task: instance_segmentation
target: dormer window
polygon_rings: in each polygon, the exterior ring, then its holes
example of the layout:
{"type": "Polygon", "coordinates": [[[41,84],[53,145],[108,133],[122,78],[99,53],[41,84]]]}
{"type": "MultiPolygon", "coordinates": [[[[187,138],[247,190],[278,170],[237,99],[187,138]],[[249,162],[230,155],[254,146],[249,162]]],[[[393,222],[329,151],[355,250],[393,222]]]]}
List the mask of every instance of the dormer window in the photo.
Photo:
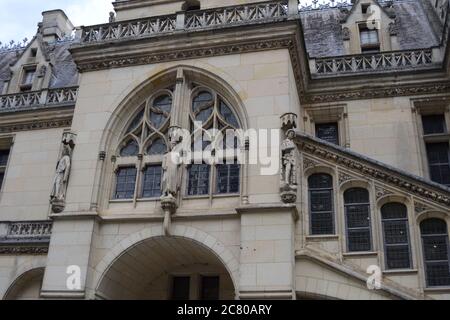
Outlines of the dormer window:
{"type": "Polygon", "coordinates": [[[25,68],[23,72],[22,83],[21,81],[20,90],[23,91],[29,91],[32,89],[34,77],[35,77],[36,69],[36,67],[31,67],[33,68],[25,68]]]}
{"type": "Polygon", "coordinates": [[[377,29],[370,29],[365,25],[360,25],[360,39],[361,51],[362,53],[373,52],[379,52],[380,50],[380,45],[379,34],[377,29]]]}

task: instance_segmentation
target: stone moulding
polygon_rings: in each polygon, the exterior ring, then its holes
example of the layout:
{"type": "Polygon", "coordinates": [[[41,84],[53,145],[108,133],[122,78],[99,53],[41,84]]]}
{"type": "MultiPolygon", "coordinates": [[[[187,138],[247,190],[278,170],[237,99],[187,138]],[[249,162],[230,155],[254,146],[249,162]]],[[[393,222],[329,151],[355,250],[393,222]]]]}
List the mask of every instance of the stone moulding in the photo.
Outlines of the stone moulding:
{"type": "Polygon", "coordinates": [[[34,255],[47,254],[53,225],[52,221],[29,221],[24,222],[0,222],[0,254],[7,255],[34,255]]]}
{"type": "Polygon", "coordinates": [[[296,135],[295,139],[300,151],[333,163],[360,174],[365,177],[374,179],[396,187],[409,193],[433,202],[445,207],[450,208],[450,189],[438,184],[387,165],[371,159],[357,153],[323,141],[298,131],[294,131],[296,135]]]}
{"type": "Polygon", "coordinates": [[[72,118],[71,118],[53,120],[49,119],[32,121],[23,122],[12,124],[5,124],[7,125],[0,124],[0,133],[8,133],[22,131],[38,130],[49,129],[64,127],[71,127],[72,123],[72,118]]]}
{"type": "Polygon", "coordinates": [[[114,68],[118,68],[136,65],[152,64],[177,60],[183,60],[195,58],[200,58],[243,53],[275,49],[289,48],[292,44],[292,41],[289,37],[284,39],[279,39],[253,42],[242,44],[231,44],[226,45],[193,49],[187,49],[173,50],[169,52],[160,52],[139,56],[133,56],[114,58],[106,58],[99,61],[85,62],[78,63],[78,68],[80,72],[93,71],[114,68]]]}

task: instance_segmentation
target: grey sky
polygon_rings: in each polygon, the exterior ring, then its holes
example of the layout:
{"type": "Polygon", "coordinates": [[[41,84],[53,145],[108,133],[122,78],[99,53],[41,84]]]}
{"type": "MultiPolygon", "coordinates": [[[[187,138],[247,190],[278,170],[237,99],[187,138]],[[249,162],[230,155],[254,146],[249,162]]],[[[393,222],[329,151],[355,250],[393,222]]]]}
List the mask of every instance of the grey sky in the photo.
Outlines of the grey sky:
{"type": "Polygon", "coordinates": [[[2,9],[0,11],[0,41],[7,44],[11,39],[18,43],[26,37],[29,39],[33,37],[37,29],[37,23],[42,20],[41,12],[46,10],[61,9],[65,11],[69,18],[75,26],[96,24],[103,23],[108,21],[108,14],[112,9],[112,0],[0,0],[0,5],[2,9]]]}

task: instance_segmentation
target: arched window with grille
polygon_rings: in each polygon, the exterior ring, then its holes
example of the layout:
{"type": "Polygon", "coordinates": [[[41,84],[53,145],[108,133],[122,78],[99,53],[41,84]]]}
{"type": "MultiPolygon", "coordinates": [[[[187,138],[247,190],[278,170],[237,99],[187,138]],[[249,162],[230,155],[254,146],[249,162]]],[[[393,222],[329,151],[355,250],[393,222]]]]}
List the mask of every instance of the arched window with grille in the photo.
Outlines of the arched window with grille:
{"type": "Polygon", "coordinates": [[[331,235],[335,234],[335,226],[333,192],[333,179],[331,175],[324,173],[312,174],[308,179],[310,218],[310,231],[311,235],[331,235]]]}
{"type": "Polygon", "coordinates": [[[388,203],[382,206],[381,211],[384,245],[386,269],[390,270],[397,269],[410,269],[412,265],[411,257],[410,242],[407,208],[403,203],[388,203]]]}
{"type": "Polygon", "coordinates": [[[428,287],[435,287],[450,286],[450,276],[449,253],[449,242],[447,224],[443,219],[432,218],[423,221],[420,225],[423,247],[423,255],[425,267],[426,279],[428,287]]]}
{"type": "Polygon", "coordinates": [[[346,225],[347,248],[348,252],[367,252],[372,250],[371,220],[370,217],[370,199],[368,190],[361,188],[352,188],[345,191],[344,196],[345,215],[346,225]]]}

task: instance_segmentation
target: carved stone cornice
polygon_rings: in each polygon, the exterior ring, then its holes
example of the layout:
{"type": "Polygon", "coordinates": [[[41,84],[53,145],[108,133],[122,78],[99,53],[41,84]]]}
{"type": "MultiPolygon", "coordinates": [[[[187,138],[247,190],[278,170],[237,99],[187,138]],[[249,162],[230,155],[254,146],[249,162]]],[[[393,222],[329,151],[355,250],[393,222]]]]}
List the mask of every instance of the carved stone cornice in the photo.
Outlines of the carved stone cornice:
{"type": "Polygon", "coordinates": [[[295,139],[300,151],[313,156],[338,165],[346,169],[362,175],[362,176],[376,180],[400,189],[408,193],[450,208],[450,189],[435,183],[410,174],[366,157],[350,150],[324,142],[314,137],[305,134],[299,131],[295,131],[296,136],[295,139]]]}
{"type": "Polygon", "coordinates": [[[402,96],[414,96],[428,94],[448,93],[450,90],[450,81],[443,81],[441,82],[436,82],[428,84],[426,83],[418,83],[414,85],[403,85],[389,86],[377,88],[363,88],[356,90],[344,90],[336,92],[310,93],[304,96],[304,101],[311,104],[320,103],[324,103],[349,100],[369,99],[402,96]]]}
{"type": "Polygon", "coordinates": [[[66,108],[34,111],[7,114],[0,116],[0,134],[5,133],[9,133],[21,131],[39,130],[57,128],[66,128],[71,127],[73,115],[73,107],[64,107],[66,108]]]}
{"type": "Polygon", "coordinates": [[[64,127],[71,127],[72,123],[72,119],[64,119],[60,120],[46,120],[30,122],[21,123],[8,125],[0,125],[0,133],[9,133],[21,131],[39,130],[46,129],[50,129],[64,127]]]}
{"type": "Polygon", "coordinates": [[[136,56],[131,55],[114,58],[105,58],[98,61],[88,62],[82,62],[78,63],[78,68],[80,72],[93,71],[114,68],[118,68],[137,65],[143,65],[180,60],[218,56],[251,52],[265,50],[270,50],[288,48],[292,45],[292,39],[287,38],[283,39],[266,40],[246,43],[242,43],[231,45],[229,44],[225,45],[202,47],[203,48],[171,50],[165,52],[149,53],[144,55],[136,56]]]}
{"type": "Polygon", "coordinates": [[[49,248],[48,246],[14,246],[11,245],[7,246],[0,246],[0,255],[44,255],[48,254],[49,248]]]}

